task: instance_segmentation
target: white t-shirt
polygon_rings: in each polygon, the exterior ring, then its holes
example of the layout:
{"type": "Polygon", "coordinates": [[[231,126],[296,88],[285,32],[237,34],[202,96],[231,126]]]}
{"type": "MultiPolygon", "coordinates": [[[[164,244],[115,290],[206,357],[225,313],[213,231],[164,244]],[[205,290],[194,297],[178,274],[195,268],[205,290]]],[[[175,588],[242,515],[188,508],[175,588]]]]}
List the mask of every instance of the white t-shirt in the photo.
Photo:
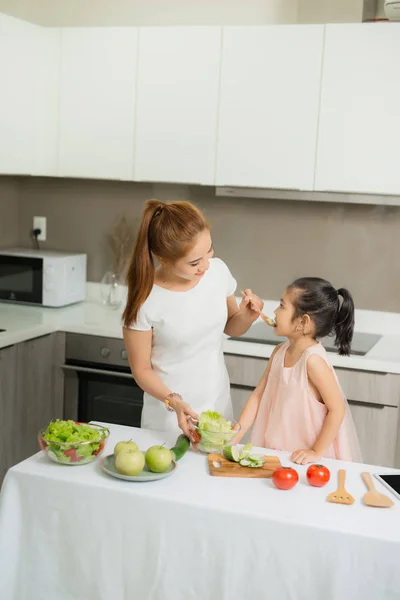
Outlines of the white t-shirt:
{"type": "MultiPolygon", "coordinates": [[[[181,394],[183,398],[198,414],[205,410],[216,410],[229,419],[233,418],[229,379],[223,355],[223,334],[227,319],[227,297],[234,293],[237,285],[228,268],[222,260],[213,257],[208,270],[195,287],[185,292],[171,291],[155,285],[139,312],[137,320],[131,329],[143,331],[153,330],[151,361],[153,369],[171,390],[181,394]]],[[[164,431],[179,430],[175,413],[168,412],[162,402],[145,393],[142,417],[142,427],[164,431]]]]}

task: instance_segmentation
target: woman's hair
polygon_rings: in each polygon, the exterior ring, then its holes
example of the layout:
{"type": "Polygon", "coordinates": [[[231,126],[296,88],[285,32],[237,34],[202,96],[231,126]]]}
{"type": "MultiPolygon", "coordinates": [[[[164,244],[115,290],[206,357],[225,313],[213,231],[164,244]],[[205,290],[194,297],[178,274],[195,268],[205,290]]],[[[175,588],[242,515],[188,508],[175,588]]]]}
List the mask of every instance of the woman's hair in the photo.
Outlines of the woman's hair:
{"type": "Polygon", "coordinates": [[[124,327],[128,327],[137,320],[139,310],[149,295],[153,286],[155,273],[154,256],[163,260],[174,262],[187,254],[195,243],[195,237],[209,227],[201,211],[191,203],[183,201],[164,203],[157,200],[147,200],[142,215],[142,219],[136,239],[127,274],[128,295],[126,307],[123,316],[124,327]]]}
{"type": "Polygon", "coordinates": [[[287,289],[293,292],[292,301],[295,311],[294,318],[307,314],[311,317],[315,326],[315,338],[325,337],[333,332],[335,336],[335,342],[339,355],[349,355],[354,329],[354,303],[350,292],[344,288],[336,289],[326,280],[314,277],[306,277],[295,280],[287,289]]]}

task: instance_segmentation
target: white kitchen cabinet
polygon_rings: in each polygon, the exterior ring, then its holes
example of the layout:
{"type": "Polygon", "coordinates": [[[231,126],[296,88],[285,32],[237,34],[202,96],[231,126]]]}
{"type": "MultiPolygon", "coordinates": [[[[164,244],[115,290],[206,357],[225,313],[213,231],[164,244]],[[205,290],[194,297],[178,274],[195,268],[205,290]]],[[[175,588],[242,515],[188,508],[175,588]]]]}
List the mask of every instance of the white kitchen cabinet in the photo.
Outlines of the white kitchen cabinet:
{"type": "Polygon", "coordinates": [[[324,58],[315,186],[315,190],[389,194],[400,194],[400,75],[400,23],[383,23],[327,25],[324,58]]]}
{"type": "Polygon", "coordinates": [[[217,27],[161,27],[140,29],[139,38],[138,80],[136,120],[134,180],[149,181],[193,183],[215,185],[215,165],[221,37],[221,29],[217,27]]]}
{"type": "Polygon", "coordinates": [[[35,61],[35,54],[33,50],[35,43],[35,34],[36,26],[5,15],[0,15],[0,146],[0,174],[31,174],[33,166],[34,140],[34,118],[35,112],[32,100],[32,94],[34,87],[35,61]]]}
{"type": "Polygon", "coordinates": [[[324,30],[324,25],[296,26],[228,27],[224,29],[221,75],[216,185],[221,186],[261,187],[313,190],[320,86],[324,30]]]}
{"type": "Polygon", "coordinates": [[[59,128],[59,157],[58,172],[59,176],[91,178],[131,180],[133,176],[136,66],[137,62],[137,28],[94,28],[67,28],[62,30],[61,48],[60,101],[59,128]]]}
{"type": "Polygon", "coordinates": [[[59,56],[59,30],[40,27],[0,14],[0,78],[1,82],[0,105],[0,174],[22,174],[47,176],[56,175],[58,90],[59,56]]]}

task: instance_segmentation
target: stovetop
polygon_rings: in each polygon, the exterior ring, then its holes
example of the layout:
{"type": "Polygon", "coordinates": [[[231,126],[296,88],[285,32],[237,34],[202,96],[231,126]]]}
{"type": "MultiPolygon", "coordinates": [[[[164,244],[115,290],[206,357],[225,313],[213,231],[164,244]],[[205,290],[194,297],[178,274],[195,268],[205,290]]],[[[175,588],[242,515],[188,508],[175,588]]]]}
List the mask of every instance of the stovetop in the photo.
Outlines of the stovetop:
{"type": "MultiPolygon", "coordinates": [[[[263,323],[259,322],[252,326],[249,331],[240,337],[231,337],[232,340],[243,341],[254,343],[259,343],[271,345],[277,345],[288,340],[287,338],[276,336],[273,329],[263,323]]],[[[353,337],[352,346],[350,354],[354,355],[365,356],[383,336],[376,334],[362,333],[356,332],[353,337]]],[[[337,353],[337,349],[334,343],[334,336],[328,336],[320,340],[327,351],[337,353]]]]}

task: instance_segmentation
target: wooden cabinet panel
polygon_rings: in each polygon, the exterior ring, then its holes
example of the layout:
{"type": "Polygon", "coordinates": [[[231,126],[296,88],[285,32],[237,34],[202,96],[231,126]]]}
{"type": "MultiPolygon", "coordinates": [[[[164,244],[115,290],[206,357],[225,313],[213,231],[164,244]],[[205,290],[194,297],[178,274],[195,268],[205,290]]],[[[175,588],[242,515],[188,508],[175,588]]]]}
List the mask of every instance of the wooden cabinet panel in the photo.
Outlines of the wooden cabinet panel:
{"type": "Polygon", "coordinates": [[[359,402],[398,407],[400,396],[400,376],[386,373],[372,372],[335,368],[340,384],[347,399],[359,402]]]}
{"type": "Polygon", "coordinates": [[[225,361],[229,375],[231,384],[234,385],[243,386],[256,387],[266,368],[268,363],[267,359],[263,359],[237,355],[225,354],[225,361]]]}
{"type": "Polygon", "coordinates": [[[20,432],[19,432],[15,418],[15,409],[17,393],[17,346],[11,346],[0,350],[0,426],[1,430],[0,437],[0,485],[5,474],[10,465],[14,464],[18,459],[18,449],[21,442],[20,432]]]}
{"type": "Polygon", "coordinates": [[[372,405],[350,401],[350,407],[359,439],[362,455],[363,462],[376,465],[391,467],[395,467],[395,461],[396,441],[398,429],[398,409],[393,407],[386,406],[372,405]]]}

